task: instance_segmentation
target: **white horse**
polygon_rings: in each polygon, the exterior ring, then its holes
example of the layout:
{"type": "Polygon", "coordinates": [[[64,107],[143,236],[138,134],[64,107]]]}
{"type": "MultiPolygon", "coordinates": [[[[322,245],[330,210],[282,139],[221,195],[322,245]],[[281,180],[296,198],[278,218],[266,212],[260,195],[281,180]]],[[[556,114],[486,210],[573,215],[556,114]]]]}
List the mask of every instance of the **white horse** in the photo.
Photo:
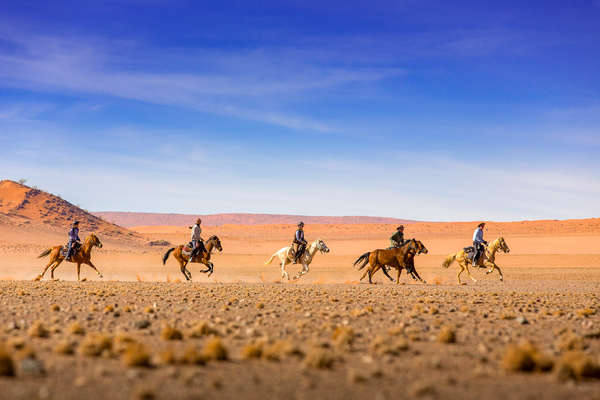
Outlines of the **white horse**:
{"type": "MultiPolygon", "coordinates": [[[[320,239],[317,239],[309,245],[299,260],[302,265],[302,269],[293,279],[297,279],[308,272],[310,263],[311,263],[316,252],[327,253],[330,251],[325,242],[320,239]]],[[[294,252],[291,246],[289,246],[281,249],[272,255],[265,263],[265,265],[269,265],[276,256],[279,258],[281,263],[282,279],[285,277],[290,280],[289,276],[285,268],[285,266],[292,263],[294,259],[294,252]]]]}

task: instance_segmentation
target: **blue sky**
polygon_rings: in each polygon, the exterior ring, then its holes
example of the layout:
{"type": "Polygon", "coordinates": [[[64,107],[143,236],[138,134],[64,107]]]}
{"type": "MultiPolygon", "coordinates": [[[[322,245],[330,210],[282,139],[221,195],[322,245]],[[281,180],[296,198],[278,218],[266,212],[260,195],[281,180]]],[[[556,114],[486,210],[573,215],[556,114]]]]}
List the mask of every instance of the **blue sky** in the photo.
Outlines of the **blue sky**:
{"type": "Polygon", "coordinates": [[[238,1],[208,2],[148,0],[121,1],[0,2],[0,178],[22,179],[92,210],[200,213],[235,212],[284,213],[319,215],[374,215],[426,220],[515,220],[520,219],[597,217],[600,194],[600,0],[511,2],[373,1],[238,1]]]}

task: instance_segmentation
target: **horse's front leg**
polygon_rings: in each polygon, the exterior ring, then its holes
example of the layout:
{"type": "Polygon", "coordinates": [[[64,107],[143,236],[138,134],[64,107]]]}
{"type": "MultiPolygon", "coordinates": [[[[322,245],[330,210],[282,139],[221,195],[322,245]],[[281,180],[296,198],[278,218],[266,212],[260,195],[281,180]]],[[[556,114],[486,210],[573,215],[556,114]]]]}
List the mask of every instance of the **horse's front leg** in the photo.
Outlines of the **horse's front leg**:
{"type": "Polygon", "coordinates": [[[387,266],[383,266],[382,270],[385,276],[392,282],[394,281],[394,280],[389,273],[389,269],[388,271],[387,266]]]}
{"type": "Polygon", "coordinates": [[[99,270],[95,267],[91,261],[92,260],[85,262],[85,264],[86,264],[93,268],[97,273],[100,278],[103,278],[103,276],[99,270]]]}
{"type": "Polygon", "coordinates": [[[494,270],[495,269],[497,270],[500,276],[500,281],[503,281],[503,275],[501,270],[500,269],[494,262],[489,261],[485,263],[490,266],[489,270],[485,272],[487,273],[486,274],[492,273],[494,270]]]}
{"type": "Polygon", "coordinates": [[[308,264],[307,264],[304,262],[302,262],[302,269],[294,278],[294,279],[298,279],[303,275],[304,275],[309,272],[309,269],[308,264]]]}
{"type": "Polygon", "coordinates": [[[281,271],[282,275],[281,278],[282,280],[286,277],[289,282],[290,278],[289,275],[285,269],[285,265],[286,265],[287,258],[283,260],[282,259],[281,266],[281,271]]]}
{"type": "Polygon", "coordinates": [[[400,280],[402,268],[398,268],[397,275],[396,285],[397,284],[401,283],[400,282],[400,280]]]}

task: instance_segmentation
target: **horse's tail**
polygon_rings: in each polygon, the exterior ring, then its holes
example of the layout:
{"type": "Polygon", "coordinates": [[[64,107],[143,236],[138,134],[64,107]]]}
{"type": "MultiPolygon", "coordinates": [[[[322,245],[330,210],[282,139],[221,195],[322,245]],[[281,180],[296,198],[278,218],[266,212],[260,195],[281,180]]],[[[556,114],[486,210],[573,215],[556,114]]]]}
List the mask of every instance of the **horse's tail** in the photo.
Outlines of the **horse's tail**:
{"type": "Polygon", "coordinates": [[[360,270],[365,267],[368,262],[370,254],[370,252],[367,252],[362,255],[355,261],[353,265],[356,266],[360,263],[362,262],[362,265],[358,266],[359,271],[360,270]]]}
{"type": "Polygon", "coordinates": [[[162,260],[164,266],[171,252],[175,250],[174,246],[173,248],[171,248],[164,254],[162,260]]]}
{"type": "Polygon", "coordinates": [[[268,265],[271,264],[272,260],[274,259],[277,254],[278,253],[273,253],[270,258],[266,261],[265,261],[264,265],[268,265]]]}
{"type": "Polygon", "coordinates": [[[51,253],[52,249],[53,248],[48,248],[50,249],[47,249],[39,255],[38,256],[37,258],[42,258],[47,256],[51,253]]]}
{"type": "Polygon", "coordinates": [[[448,255],[448,256],[444,261],[442,265],[442,267],[447,268],[455,261],[456,257],[456,253],[448,255]]]}

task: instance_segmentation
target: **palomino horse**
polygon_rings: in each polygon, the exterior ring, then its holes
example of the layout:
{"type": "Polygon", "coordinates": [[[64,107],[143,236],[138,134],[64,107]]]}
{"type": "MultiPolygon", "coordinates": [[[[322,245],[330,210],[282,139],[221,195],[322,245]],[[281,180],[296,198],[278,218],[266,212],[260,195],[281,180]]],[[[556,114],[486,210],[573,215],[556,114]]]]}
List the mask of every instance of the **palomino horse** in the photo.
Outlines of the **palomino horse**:
{"type": "MultiPolygon", "coordinates": [[[[86,264],[93,268],[101,279],[103,277],[99,270],[95,267],[91,261],[91,253],[94,246],[102,249],[102,244],[97,236],[93,232],[90,235],[86,237],[83,244],[72,256],[70,262],[76,263],[77,277],[78,281],[80,281],[80,270],[81,264],[86,264]]],[[[37,258],[41,258],[50,255],[50,261],[45,267],[42,273],[35,278],[36,281],[41,280],[50,266],[51,268],[51,279],[54,279],[54,271],[61,263],[65,257],[62,253],[63,246],[59,245],[48,249],[41,253],[37,258]]]]}
{"type": "MultiPolygon", "coordinates": [[[[320,239],[317,239],[309,245],[299,260],[302,265],[302,269],[298,274],[294,276],[294,279],[298,279],[303,275],[309,272],[309,266],[313,259],[313,258],[317,251],[323,253],[327,253],[330,251],[325,242],[320,239]]],[[[285,276],[290,281],[289,275],[285,269],[285,266],[293,262],[294,259],[292,247],[288,246],[281,249],[272,255],[265,263],[265,265],[269,265],[276,256],[279,258],[281,264],[282,280],[285,276]]]]}
{"type": "MultiPolygon", "coordinates": [[[[484,268],[489,268],[486,272],[486,274],[492,273],[495,268],[497,270],[500,276],[500,281],[503,281],[503,275],[499,267],[495,263],[495,256],[497,251],[500,250],[508,254],[510,250],[503,237],[500,237],[492,242],[490,242],[485,250],[484,254],[481,254],[475,267],[484,268]]],[[[469,277],[475,282],[478,282],[470,273],[468,265],[473,263],[471,259],[464,250],[461,250],[454,254],[450,254],[443,263],[442,267],[447,268],[456,260],[460,268],[457,277],[459,285],[463,284],[460,279],[461,273],[466,270],[469,277]]]]}
{"type": "MultiPolygon", "coordinates": [[[[219,238],[215,235],[212,235],[205,243],[206,252],[205,250],[202,254],[197,254],[192,260],[192,262],[200,263],[204,264],[207,268],[206,270],[201,270],[202,273],[208,273],[209,277],[214,271],[214,265],[210,260],[212,251],[215,247],[220,253],[222,250],[222,246],[219,238]]],[[[186,268],[189,259],[189,255],[187,256],[183,255],[183,249],[184,245],[179,245],[178,247],[169,249],[163,256],[163,264],[164,266],[170,254],[170,253],[174,251],[173,256],[179,262],[181,271],[187,280],[191,280],[192,276],[190,271],[186,268]]]]}
{"type": "Polygon", "coordinates": [[[369,267],[364,273],[360,280],[364,279],[368,273],[369,279],[369,283],[372,283],[372,277],[380,268],[389,279],[393,281],[393,279],[386,270],[386,265],[398,269],[396,284],[399,284],[400,275],[403,268],[406,268],[414,279],[426,283],[418,274],[414,268],[414,257],[418,254],[427,254],[428,250],[420,240],[411,239],[398,248],[386,249],[379,249],[365,253],[358,258],[354,263],[355,266],[362,262],[358,269],[364,268],[368,263],[369,267]]]}

